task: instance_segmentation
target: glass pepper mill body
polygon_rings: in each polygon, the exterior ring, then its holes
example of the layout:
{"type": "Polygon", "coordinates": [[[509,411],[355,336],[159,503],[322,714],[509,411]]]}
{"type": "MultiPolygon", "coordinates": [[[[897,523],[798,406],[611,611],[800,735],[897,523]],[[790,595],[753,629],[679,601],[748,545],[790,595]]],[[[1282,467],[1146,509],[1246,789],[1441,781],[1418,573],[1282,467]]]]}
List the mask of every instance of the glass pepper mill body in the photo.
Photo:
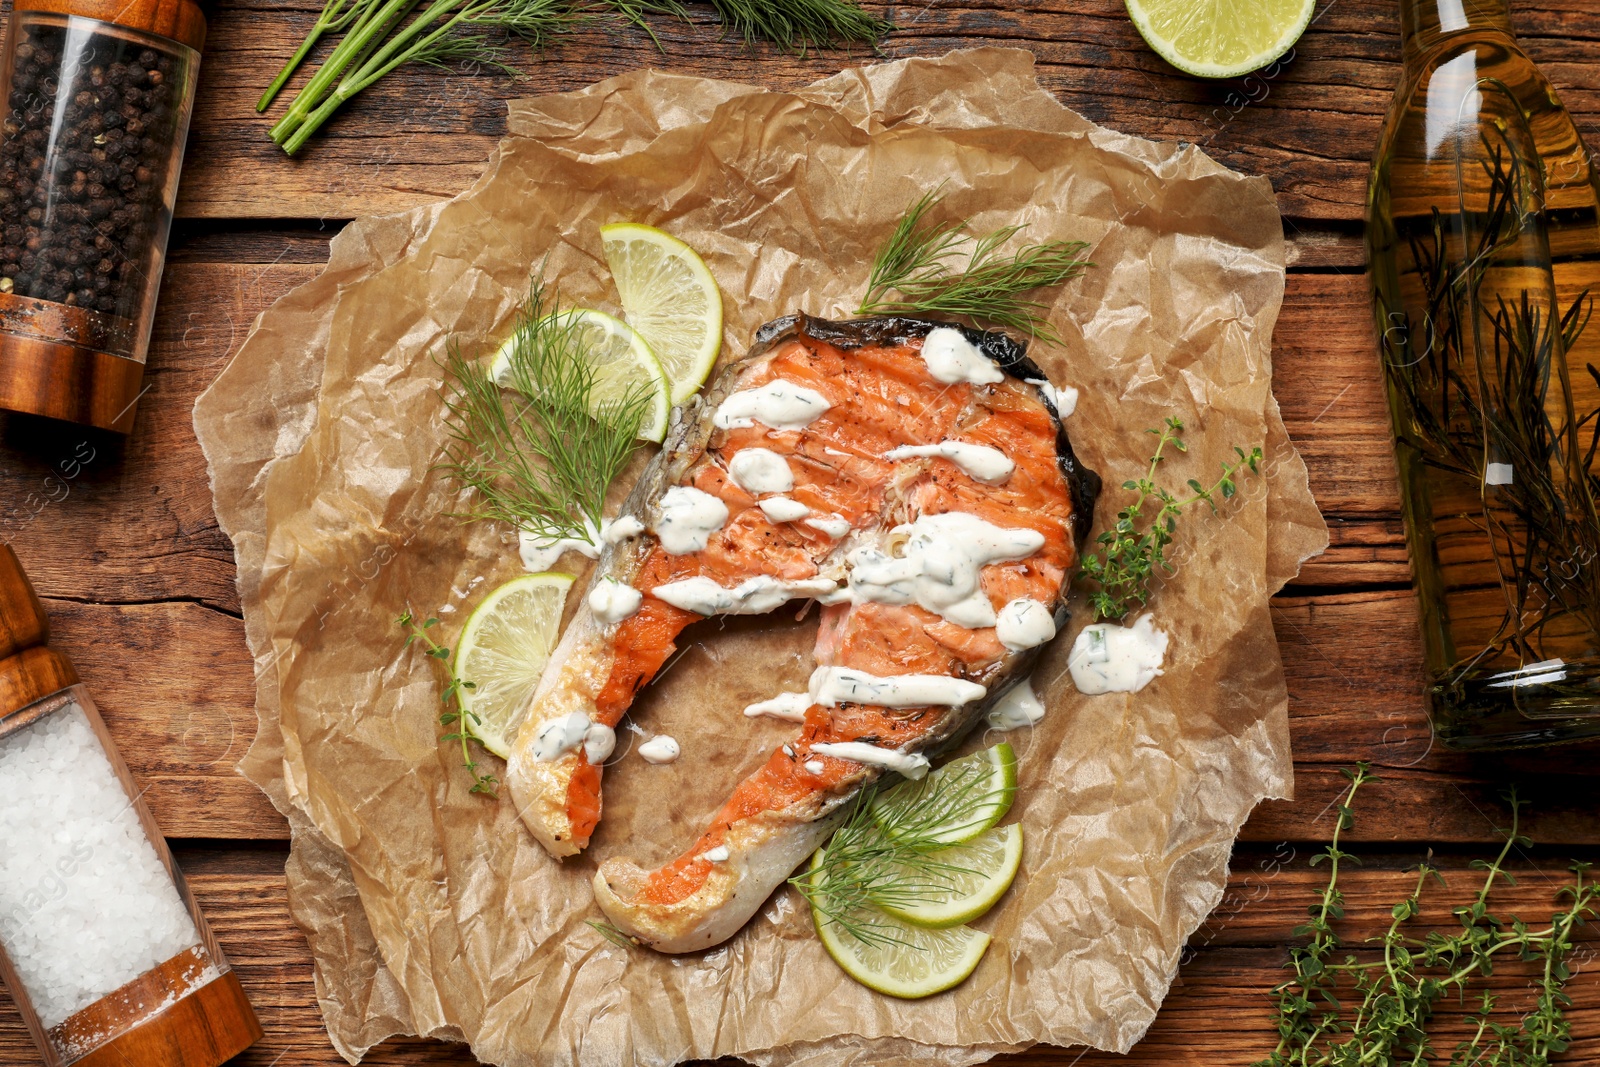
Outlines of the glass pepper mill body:
{"type": "Polygon", "coordinates": [[[242,989],[200,913],[95,708],[68,661],[47,646],[48,626],[41,607],[9,546],[0,545],[0,972],[49,1067],[216,1067],[260,1039],[261,1031],[242,989]]]}
{"type": "Polygon", "coordinates": [[[205,20],[193,0],[16,0],[0,64],[0,317],[0,408],[74,421],[120,432],[131,430],[150,337],[205,32],[205,20]]]}
{"type": "Polygon", "coordinates": [[[1600,280],[1600,199],[1589,155],[1549,84],[1514,41],[1506,0],[1403,0],[1402,13],[1405,67],[1376,152],[1369,186],[1367,244],[1377,332],[1424,641],[1430,715],[1439,738],[1456,749],[1522,747],[1600,737],[1600,466],[1600,323],[1589,324],[1594,283],[1600,280]]]}

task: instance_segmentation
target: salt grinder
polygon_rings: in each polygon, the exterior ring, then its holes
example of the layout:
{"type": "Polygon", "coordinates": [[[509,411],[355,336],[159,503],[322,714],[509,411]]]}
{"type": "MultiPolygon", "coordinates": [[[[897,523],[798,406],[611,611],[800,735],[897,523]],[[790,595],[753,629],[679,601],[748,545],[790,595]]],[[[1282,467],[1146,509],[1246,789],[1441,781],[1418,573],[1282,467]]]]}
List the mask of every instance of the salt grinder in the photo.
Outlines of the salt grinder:
{"type": "Polygon", "coordinates": [[[84,687],[67,659],[49,648],[44,611],[11,548],[0,544],[0,972],[48,1067],[217,1067],[262,1037],[256,1017],[188,889],[84,687]]]}
{"type": "Polygon", "coordinates": [[[0,68],[0,211],[0,407],[127,433],[134,423],[207,23],[195,0],[15,0],[0,68]]]}

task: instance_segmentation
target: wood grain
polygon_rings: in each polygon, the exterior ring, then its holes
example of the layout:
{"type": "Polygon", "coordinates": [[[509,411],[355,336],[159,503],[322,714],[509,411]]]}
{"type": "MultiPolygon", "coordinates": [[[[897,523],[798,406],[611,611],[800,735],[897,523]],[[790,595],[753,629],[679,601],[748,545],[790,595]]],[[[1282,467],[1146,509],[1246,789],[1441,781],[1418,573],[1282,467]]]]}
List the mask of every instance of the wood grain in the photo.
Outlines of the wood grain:
{"type": "MultiPolygon", "coordinates": [[[[524,78],[489,72],[443,77],[428,69],[402,68],[351,103],[297,159],[288,159],[266,139],[266,129],[287,104],[286,95],[266,118],[255,114],[255,99],[308,30],[319,4],[226,0],[213,14],[178,210],[184,217],[334,219],[401,209],[455,194],[474,181],[505,126],[505,98],[577,89],[597,79],[645,66],[793,88],[873,57],[818,53],[801,58],[723,38],[705,6],[693,5],[689,24],[656,20],[660,51],[638,29],[609,23],[581,27],[546,55],[534,59],[522,45],[512,50],[524,78]]],[[[1042,82],[1066,104],[1098,122],[1150,138],[1196,142],[1228,166],[1271,176],[1293,233],[1311,220],[1357,220],[1361,215],[1369,153],[1399,73],[1396,6],[1381,0],[1337,0],[1319,5],[1320,14],[1279,73],[1212,83],[1189,78],[1167,66],[1139,41],[1118,0],[1037,0],[1024,11],[970,0],[938,5],[868,3],[904,26],[884,43],[885,56],[939,55],[952,48],[990,44],[1029,47],[1039,56],[1042,82]]],[[[1591,74],[1600,53],[1591,15],[1547,11],[1522,1],[1514,14],[1524,45],[1545,70],[1578,120],[1592,130],[1600,119],[1600,93],[1591,74]]]]}
{"type": "MultiPolygon", "coordinates": [[[[526,78],[403,69],[358,99],[293,161],[271,145],[252,103],[316,16],[317,0],[222,0],[213,13],[172,245],[138,423],[127,441],[45,421],[0,415],[0,537],[23,556],[55,623],[54,644],[76,661],[166,833],[192,842],[178,851],[186,873],[265,1024],[267,1040],[234,1062],[251,1067],[337,1064],[318,1015],[308,949],[284,902],[285,824],[260,793],[231,769],[255,730],[250,662],[243,643],[231,547],[215,520],[189,411],[264,307],[316,273],[344,219],[451,197],[471,184],[504,130],[507,97],[569,90],[642,65],[795,88],[869,56],[790,56],[721,39],[705,5],[695,4],[689,24],[658,22],[662,52],[635,29],[586,26],[540,59],[514,48],[526,78]]],[[[1129,1058],[1038,1048],[1000,1063],[1248,1065],[1274,1042],[1265,990],[1281,978],[1288,936],[1319,881],[1305,861],[1328,836],[1345,766],[1370,758],[1385,778],[1366,792],[1351,839],[1373,855],[1348,879],[1351,936],[1377,932],[1412,880],[1404,871],[1431,844],[1457,893],[1505,820],[1499,790],[1513,780],[1535,804],[1527,828],[1541,845],[1517,860],[1524,880],[1504,901],[1527,918],[1546,915],[1568,852],[1600,859],[1600,824],[1592,813],[1592,748],[1507,757],[1460,757],[1433,746],[1418,694],[1419,645],[1368,309],[1360,222],[1369,154],[1399,71],[1394,5],[1386,0],[1325,0],[1291,60],[1269,75],[1210,84],[1169,69],[1140,42],[1117,0],[1032,0],[1024,10],[986,1],[874,5],[904,27],[884,44],[886,56],[937,55],[952,47],[1005,43],[1033,49],[1044,85],[1089,118],[1146,137],[1192,141],[1225,164],[1271,178],[1283,212],[1291,273],[1275,340],[1277,395],[1331,529],[1332,544],[1272,606],[1290,693],[1297,799],[1261,805],[1244,830],[1227,896],[1200,933],[1150,1034],[1129,1058]]],[[[1524,45],[1551,79],[1592,143],[1600,143],[1600,31],[1591,5],[1565,0],[1553,11],[1519,0],[1514,15],[1524,45]]],[[[1564,1062],[1600,1062],[1600,985],[1582,974],[1572,985],[1577,1043],[1564,1062]]],[[[471,1064],[462,1047],[404,1039],[379,1046],[369,1064],[471,1064]]],[[[38,1064],[10,1002],[0,995],[0,1064],[38,1064]]],[[[1510,970],[1500,978],[1511,1013],[1527,1002],[1526,977],[1510,970]]]]}
{"type": "MultiPolygon", "coordinates": [[[[1287,931],[1300,922],[1324,875],[1308,867],[1309,847],[1241,848],[1226,893],[1211,919],[1195,935],[1178,977],[1148,1037],[1126,1058],[1044,1048],[994,1061],[1007,1067],[1065,1066],[1073,1063],[1166,1064],[1243,1067],[1266,1053],[1275,1038],[1265,991],[1282,979],[1287,931]]],[[[316,1009],[308,948],[289,916],[283,888],[281,852],[180,849],[179,856],[187,878],[259,1014],[267,1037],[233,1063],[240,1067],[323,1067],[342,1063],[330,1047],[316,1009]]],[[[1411,892],[1418,854],[1376,853],[1341,878],[1347,892],[1348,917],[1340,932],[1349,944],[1382,932],[1389,921],[1389,906],[1411,892]]],[[[1548,857],[1541,852],[1514,862],[1519,884],[1495,894],[1498,909],[1536,923],[1554,912],[1567,857],[1548,857]]],[[[1449,907],[1464,901],[1479,875],[1468,868],[1473,853],[1435,855],[1447,888],[1429,891],[1420,922],[1444,926],[1451,922],[1449,907]]],[[[1575,1002],[1571,1015],[1578,1040],[1566,1061],[1578,1065],[1600,1057],[1600,983],[1578,979],[1570,986],[1575,1002]]],[[[469,1064],[475,1061],[459,1046],[410,1040],[385,1042],[365,1061],[370,1064],[469,1064]]],[[[0,997],[0,1064],[35,1067],[39,1062],[8,999],[0,997]]],[[[1511,966],[1495,980],[1508,1015],[1527,1008],[1528,972],[1511,966]]],[[[1574,956],[1580,972],[1600,957],[1600,943],[1585,941],[1574,956]]],[[[1460,1027],[1442,1026],[1446,1047],[1460,1027]]],[[[1386,787],[1374,784],[1360,811],[1386,787]]],[[[1445,1011],[1443,1023],[1460,1013],[1445,1011]]]]}

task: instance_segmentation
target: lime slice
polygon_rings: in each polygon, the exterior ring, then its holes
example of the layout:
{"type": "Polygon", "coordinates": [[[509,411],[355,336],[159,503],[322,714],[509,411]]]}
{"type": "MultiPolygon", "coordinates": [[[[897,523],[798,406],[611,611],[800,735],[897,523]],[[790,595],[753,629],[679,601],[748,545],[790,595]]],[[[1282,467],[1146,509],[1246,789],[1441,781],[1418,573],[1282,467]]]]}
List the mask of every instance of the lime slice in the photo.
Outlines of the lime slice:
{"type": "Polygon", "coordinates": [[[997,825],[1009,810],[1017,787],[1017,766],[1015,753],[1009,743],[1003,742],[992,747],[949,762],[918,781],[905,781],[882,793],[873,802],[873,816],[887,835],[924,849],[963,844],[997,825]]]}
{"type": "Polygon", "coordinates": [[[603,249],[619,292],[627,321],[647,340],[671,383],[671,402],[678,405],[694,394],[707,379],[722,343],[722,302],[717,284],[699,256],[680,240],[652,227],[628,222],[601,226],[603,249]]]}
{"type": "MultiPolygon", "coordinates": [[[[558,313],[571,319],[580,349],[594,366],[594,387],[590,395],[590,413],[598,416],[608,403],[616,403],[642,384],[651,392],[651,400],[638,433],[640,439],[659,443],[665,436],[671,404],[669,383],[650,346],[642,336],[624,322],[596,310],[579,308],[558,313]]],[[[512,388],[510,361],[516,337],[514,333],[498,350],[490,367],[492,379],[503,387],[512,388]]]]}
{"type": "Polygon", "coordinates": [[[1309,24],[1316,0],[1125,0],[1129,15],[1142,37],[1167,62],[1186,73],[1209,78],[1228,78],[1246,74],[1272,63],[1290,49],[1309,24]]]}
{"type": "Polygon", "coordinates": [[[1023,844],[1022,828],[1019,823],[991,829],[969,842],[929,854],[926,859],[959,869],[910,875],[924,885],[938,883],[941,888],[921,894],[924,898],[911,903],[880,905],[884,911],[917,926],[940,929],[971,922],[988,912],[1012,884],[1020,867],[1023,844]]]}
{"type": "MultiPolygon", "coordinates": [[[[844,923],[831,919],[813,908],[813,917],[823,946],[836,963],[851,977],[877,992],[905,999],[917,999],[947,990],[965,980],[976,968],[990,945],[990,935],[965,926],[931,929],[907,924],[884,912],[869,907],[853,918],[867,925],[874,937],[864,941],[851,934],[844,923]]],[[[820,849],[812,859],[813,870],[819,865],[824,854],[820,849]]]]}
{"type": "Polygon", "coordinates": [[[455,655],[455,677],[464,683],[459,690],[466,730],[478,738],[488,751],[507,759],[519,716],[537,684],[558,636],[565,598],[574,578],[566,573],[548,572],[518,576],[495,589],[474,609],[464,628],[455,655]]]}

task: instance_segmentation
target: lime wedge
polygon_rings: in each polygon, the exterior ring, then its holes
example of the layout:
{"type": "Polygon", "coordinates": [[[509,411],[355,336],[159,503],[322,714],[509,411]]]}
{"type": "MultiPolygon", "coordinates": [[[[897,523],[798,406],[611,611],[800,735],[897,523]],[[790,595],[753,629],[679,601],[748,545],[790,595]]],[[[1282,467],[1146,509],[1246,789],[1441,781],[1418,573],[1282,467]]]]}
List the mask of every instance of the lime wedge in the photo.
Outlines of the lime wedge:
{"type": "Polygon", "coordinates": [[[1272,63],[1290,49],[1309,24],[1316,0],[1126,0],[1126,8],[1137,30],[1154,51],[1174,67],[1191,74],[1209,78],[1228,78],[1246,74],[1272,63]]]}
{"type": "MultiPolygon", "coordinates": [[[[905,999],[917,999],[947,990],[965,980],[976,968],[990,945],[990,935],[965,926],[933,929],[910,925],[874,908],[864,908],[861,915],[849,917],[864,924],[873,935],[869,941],[854,937],[845,923],[829,917],[813,908],[813,917],[821,942],[834,961],[851,977],[877,992],[905,999]]],[[[820,864],[824,853],[821,849],[813,856],[813,870],[820,864]]]]}
{"type": "MultiPolygon", "coordinates": [[[[669,383],[649,344],[639,333],[620,320],[597,310],[579,308],[558,313],[571,321],[580,350],[594,367],[594,385],[589,402],[590,413],[598,417],[608,404],[615,404],[642,385],[650,391],[650,403],[637,435],[642,440],[660,442],[665,436],[671,404],[669,383]]],[[[516,337],[514,333],[496,353],[489,371],[494,381],[504,387],[511,387],[510,360],[516,337]]]]}
{"type": "Polygon", "coordinates": [[[473,611],[464,628],[455,655],[455,677],[464,683],[459,690],[466,730],[479,739],[488,751],[507,759],[519,716],[534,690],[557,639],[566,595],[575,578],[568,574],[547,572],[519,576],[494,589],[473,611]]]}
{"type": "Polygon", "coordinates": [[[1017,787],[1017,761],[1010,743],[1003,742],[992,747],[949,762],[918,781],[905,781],[880,794],[873,802],[873,816],[886,834],[921,850],[961,844],[970,841],[997,825],[1009,810],[1017,787]]]}
{"type": "Polygon", "coordinates": [[[671,403],[680,404],[698,391],[710,373],[722,345],[722,300],[715,280],[699,256],[685,243],[658,229],[640,224],[620,223],[601,227],[603,249],[619,292],[627,322],[643,336],[659,360],[671,384],[671,403]]]}
{"type": "Polygon", "coordinates": [[[989,911],[1010,887],[1020,867],[1023,847],[1022,827],[1019,823],[989,830],[968,843],[940,850],[926,856],[926,860],[948,865],[952,870],[924,871],[912,876],[922,885],[939,886],[918,893],[915,902],[881,905],[882,910],[913,925],[937,929],[952,927],[976,920],[989,911]]]}

